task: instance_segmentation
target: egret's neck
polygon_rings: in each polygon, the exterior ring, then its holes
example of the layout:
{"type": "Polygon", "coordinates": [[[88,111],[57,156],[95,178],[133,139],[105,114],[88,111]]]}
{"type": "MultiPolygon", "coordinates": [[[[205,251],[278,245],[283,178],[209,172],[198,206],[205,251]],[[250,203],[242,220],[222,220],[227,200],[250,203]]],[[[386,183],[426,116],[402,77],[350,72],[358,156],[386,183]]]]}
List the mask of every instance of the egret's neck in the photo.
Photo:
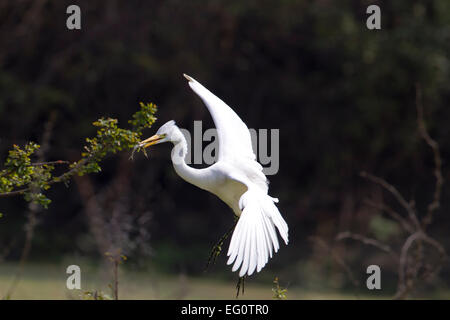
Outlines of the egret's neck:
{"type": "Polygon", "coordinates": [[[187,142],[184,136],[180,130],[180,135],[177,140],[173,142],[174,147],[172,148],[171,157],[174,168],[178,175],[186,181],[198,187],[203,189],[207,189],[207,180],[204,179],[205,170],[201,169],[196,169],[191,167],[186,164],[185,159],[188,151],[187,146],[187,142]]]}

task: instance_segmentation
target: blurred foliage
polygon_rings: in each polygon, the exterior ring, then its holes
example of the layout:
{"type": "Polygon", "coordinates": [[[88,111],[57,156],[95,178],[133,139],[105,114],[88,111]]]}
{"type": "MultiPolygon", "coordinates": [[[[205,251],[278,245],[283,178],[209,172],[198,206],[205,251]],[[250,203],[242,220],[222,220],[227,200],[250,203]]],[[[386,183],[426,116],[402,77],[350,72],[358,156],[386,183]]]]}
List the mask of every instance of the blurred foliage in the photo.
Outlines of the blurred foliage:
{"type": "Polygon", "coordinates": [[[82,300],[113,300],[113,298],[109,295],[105,293],[102,291],[93,290],[91,291],[87,291],[83,292],[80,296],[82,300]]]}

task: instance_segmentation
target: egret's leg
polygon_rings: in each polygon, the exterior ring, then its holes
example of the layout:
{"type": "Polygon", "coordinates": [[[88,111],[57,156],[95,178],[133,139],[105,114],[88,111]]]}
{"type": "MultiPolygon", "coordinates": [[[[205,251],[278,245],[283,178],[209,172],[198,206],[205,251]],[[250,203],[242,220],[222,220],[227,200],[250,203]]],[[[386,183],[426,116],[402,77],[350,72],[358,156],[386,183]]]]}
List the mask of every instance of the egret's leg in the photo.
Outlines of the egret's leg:
{"type": "Polygon", "coordinates": [[[239,218],[235,216],[235,221],[231,229],[226,232],[219,240],[214,246],[211,251],[207,262],[205,268],[205,272],[207,271],[211,263],[214,264],[217,258],[220,254],[222,251],[222,247],[224,242],[230,235],[234,230],[236,226],[237,222],[239,218]]]}
{"type": "Polygon", "coordinates": [[[236,287],[237,291],[236,298],[240,297],[239,296],[240,291],[242,292],[242,296],[244,294],[245,284],[245,280],[246,276],[244,275],[243,277],[239,277],[238,280],[236,287]]]}

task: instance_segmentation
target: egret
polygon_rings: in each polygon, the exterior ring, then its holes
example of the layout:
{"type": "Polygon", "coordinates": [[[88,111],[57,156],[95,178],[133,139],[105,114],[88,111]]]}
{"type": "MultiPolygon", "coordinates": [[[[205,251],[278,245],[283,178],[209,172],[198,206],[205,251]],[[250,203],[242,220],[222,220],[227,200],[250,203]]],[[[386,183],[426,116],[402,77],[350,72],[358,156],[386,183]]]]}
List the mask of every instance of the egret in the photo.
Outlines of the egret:
{"type": "Polygon", "coordinates": [[[192,77],[184,74],[190,87],[203,101],[212,116],[217,132],[219,145],[217,162],[206,168],[200,169],[192,168],[186,164],[185,158],[188,151],[186,139],[173,120],[169,121],[160,127],[155,135],[140,142],[137,147],[145,149],[150,146],[170,141],[173,145],[171,156],[174,168],[177,174],[186,181],[198,187],[214,194],[229,206],[238,218],[229,245],[227,265],[233,264],[232,271],[236,271],[240,268],[239,277],[251,276],[255,271],[259,272],[279,249],[279,243],[276,228],[287,246],[288,243],[288,226],[275,204],[279,200],[268,195],[268,182],[261,165],[257,162],[252,146],[250,133],[246,125],[230,107],[192,77]]]}

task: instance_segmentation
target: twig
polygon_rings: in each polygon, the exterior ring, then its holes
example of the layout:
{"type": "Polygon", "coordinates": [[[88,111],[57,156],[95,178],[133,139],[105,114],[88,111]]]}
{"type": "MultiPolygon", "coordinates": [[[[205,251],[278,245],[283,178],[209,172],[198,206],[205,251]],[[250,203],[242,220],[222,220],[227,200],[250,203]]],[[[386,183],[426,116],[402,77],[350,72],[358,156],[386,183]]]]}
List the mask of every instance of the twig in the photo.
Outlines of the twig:
{"type": "Polygon", "coordinates": [[[41,162],[31,163],[30,166],[36,166],[53,165],[68,164],[71,162],[67,161],[61,160],[57,160],[55,161],[41,162]]]}
{"type": "Polygon", "coordinates": [[[402,247],[399,262],[398,273],[399,277],[398,286],[397,292],[394,299],[401,299],[405,297],[413,287],[413,279],[409,283],[406,278],[405,273],[407,266],[408,252],[412,245],[416,240],[422,236],[422,232],[415,232],[408,237],[402,247]]]}
{"type": "MultiPolygon", "coordinates": [[[[427,280],[435,274],[437,274],[448,258],[445,248],[441,243],[428,235],[425,230],[428,225],[432,222],[434,212],[439,209],[442,193],[442,189],[444,181],[442,173],[442,160],[438,143],[430,137],[425,125],[423,108],[422,103],[422,94],[420,85],[416,83],[416,97],[417,119],[418,129],[421,137],[432,150],[433,154],[435,167],[433,172],[436,180],[433,197],[427,208],[426,214],[419,220],[414,201],[408,202],[395,187],[382,178],[373,175],[365,172],[361,172],[361,176],[380,186],[389,192],[407,212],[408,216],[404,217],[390,207],[382,203],[378,204],[371,201],[365,201],[369,205],[385,212],[394,220],[400,223],[403,229],[409,233],[403,244],[398,261],[398,284],[396,293],[393,299],[402,299],[407,298],[417,285],[420,280],[427,280]],[[425,245],[431,246],[439,253],[440,258],[436,264],[424,263],[426,256],[425,245]],[[416,247],[414,259],[410,259],[411,255],[410,252],[415,244],[416,247]]],[[[351,238],[369,245],[375,246],[386,252],[391,252],[390,247],[380,243],[376,240],[359,235],[346,232],[337,235],[336,240],[351,238]]]]}
{"type": "MultiPolygon", "coordinates": [[[[27,223],[25,226],[25,243],[22,250],[18,266],[12,282],[6,293],[6,297],[10,298],[15,290],[22,276],[23,271],[30,252],[31,250],[34,233],[35,228],[38,222],[37,215],[40,211],[40,207],[35,203],[31,202],[29,205],[29,210],[27,216],[27,223]]],[[[45,126],[44,132],[42,138],[42,146],[38,153],[37,151],[38,161],[37,165],[48,163],[43,161],[45,157],[45,153],[49,148],[51,136],[56,118],[56,113],[52,112],[45,126]]]]}
{"type": "Polygon", "coordinates": [[[25,227],[26,232],[25,237],[25,243],[21,253],[18,266],[12,282],[9,287],[5,296],[8,300],[11,297],[21,279],[25,265],[31,250],[32,241],[34,233],[34,229],[37,223],[36,215],[37,211],[37,205],[33,204],[30,204],[30,211],[28,215],[28,221],[25,227]]]}
{"type": "Polygon", "coordinates": [[[418,231],[409,236],[405,242],[402,248],[399,263],[399,283],[397,292],[394,299],[404,299],[412,290],[414,286],[417,281],[417,275],[419,267],[416,266],[415,271],[414,277],[408,280],[406,277],[406,272],[408,265],[408,253],[414,242],[417,242],[419,246],[420,244],[419,240],[422,240],[435,248],[439,252],[440,256],[440,263],[435,265],[434,268],[432,266],[428,272],[422,275],[422,279],[427,279],[436,273],[440,269],[442,265],[448,258],[445,248],[437,241],[429,236],[423,232],[418,231]]]}
{"type": "Polygon", "coordinates": [[[236,287],[237,292],[236,294],[236,298],[237,300],[241,291],[243,296],[244,295],[245,289],[245,282],[246,276],[244,275],[243,277],[239,277],[237,282],[236,287]]]}

